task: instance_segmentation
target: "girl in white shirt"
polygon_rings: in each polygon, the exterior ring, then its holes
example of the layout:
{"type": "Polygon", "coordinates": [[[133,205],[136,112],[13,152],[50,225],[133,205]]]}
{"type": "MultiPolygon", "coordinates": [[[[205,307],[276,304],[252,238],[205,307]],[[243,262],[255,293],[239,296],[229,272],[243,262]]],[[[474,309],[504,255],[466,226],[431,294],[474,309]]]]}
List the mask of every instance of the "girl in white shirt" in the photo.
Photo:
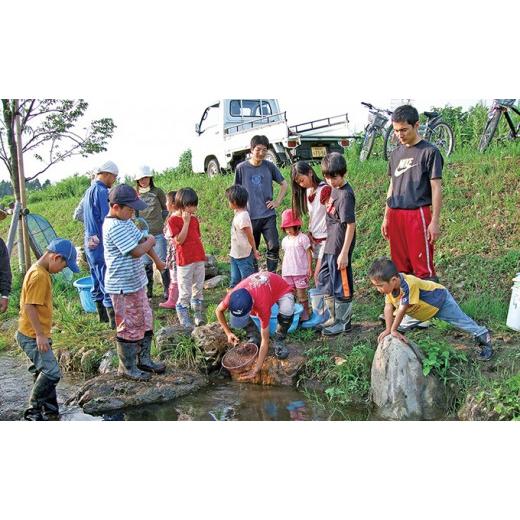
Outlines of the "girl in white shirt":
{"type": "Polygon", "coordinates": [[[325,204],[329,198],[331,193],[331,188],[321,179],[316,174],[311,165],[304,161],[299,161],[292,165],[291,169],[292,189],[292,207],[295,217],[300,218],[302,215],[309,214],[309,230],[307,234],[310,240],[312,251],[316,264],[314,271],[314,280],[316,286],[317,284],[317,277],[320,267],[323,254],[323,248],[327,237],[326,222],[326,209],[325,204]]]}

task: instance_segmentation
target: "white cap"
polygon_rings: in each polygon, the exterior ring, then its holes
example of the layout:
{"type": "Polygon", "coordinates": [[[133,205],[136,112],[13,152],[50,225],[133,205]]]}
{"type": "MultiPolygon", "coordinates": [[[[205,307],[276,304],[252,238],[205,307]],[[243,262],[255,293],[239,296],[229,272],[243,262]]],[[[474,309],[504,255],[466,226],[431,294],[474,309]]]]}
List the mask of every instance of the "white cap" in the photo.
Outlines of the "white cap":
{"type": "Polygon", "coordinates": [[[107,161],[95,170],[96,175],[102,173],[109,173],[115,175],[113,176],[117,176],[119,172],[117,165],[112,161],[107,161]]]}
{"type": "Polygon", "coordinates": [[[137,181],[143,178],[148,177],[153,177],[153,173],[149,166],[145,165],[139,167],[138,172],[135,176],[135,180],[137,181]]]}

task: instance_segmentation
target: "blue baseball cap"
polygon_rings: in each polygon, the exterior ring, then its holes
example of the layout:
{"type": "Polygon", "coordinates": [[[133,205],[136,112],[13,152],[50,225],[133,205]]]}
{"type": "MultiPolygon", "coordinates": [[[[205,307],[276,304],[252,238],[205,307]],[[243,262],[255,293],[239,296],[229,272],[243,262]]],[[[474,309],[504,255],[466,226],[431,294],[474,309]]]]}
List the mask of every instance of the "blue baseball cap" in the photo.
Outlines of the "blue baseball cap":
{"type": "Polygon", "coordinates": [[[125,184],[120,184],[111,189],[109,195],[109,200],[111,203],[129,206],[136,210],[142,210],[148,207],[146,203],[138,197],[138,195],[135,189],[129,185],[125,184]]]}
{"type": "Polygon", "coordinates": [[[75,273],[78,273],[80,270],[78,266],[76,261],[77,257],[77,253],[75,248],[72,242],[66,239],[56,238],[50,242],[46,249],[51,252],[56,253],[62,256],[65,260],[68,268],[75,273]]]}
{"type": "Polygon", "coordinates": [[[253,301],[251,296],[249,292],[244,288],[240,288],[233,291],[230,296],[229,303],[229,309],[232,315],[236,317],[243,317],[250,313],[253,305],[253,301]]]}

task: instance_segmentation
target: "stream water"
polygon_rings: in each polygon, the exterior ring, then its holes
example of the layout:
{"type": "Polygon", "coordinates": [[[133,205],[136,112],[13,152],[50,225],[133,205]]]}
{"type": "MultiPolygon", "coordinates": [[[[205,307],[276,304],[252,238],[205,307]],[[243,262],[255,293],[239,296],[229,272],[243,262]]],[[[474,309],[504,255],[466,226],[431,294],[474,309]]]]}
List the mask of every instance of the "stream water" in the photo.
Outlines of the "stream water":
{"type": "Polygon", "coordinates": [[[323,420],[367,420],[368,410],[361,408],[331,408],[322,394],[309,395],[292,387],[276,387],[237,383],[228,380],[215,382],[197,392],[167,403],[143,406],[102,415],[105,420],[226,420],[253,421],[323,420]]]}
{"type": "MultiPolygon", "coordinates": [[[[142,406],[107,413],[95,418],[85,414],[77,407],[68,407],[63,404],[86,380],[80,375],[65,373],[57,388],[58,398],[63,420],[123,420],[132,421],[221,420],[260,421],[317,420],[368,420],[369,410],[362,408],[331,408],[324,393],[307,393],[292,387],[264,386],[233,382],[227,379],[214,381],[200,391],[166,403],[142,406]]],[[[4,353],[0,355],[0,420],[19,420],[26,405],[32,384],[32,379],[27,370],[27,364],[22,356],[4,353]]]]}

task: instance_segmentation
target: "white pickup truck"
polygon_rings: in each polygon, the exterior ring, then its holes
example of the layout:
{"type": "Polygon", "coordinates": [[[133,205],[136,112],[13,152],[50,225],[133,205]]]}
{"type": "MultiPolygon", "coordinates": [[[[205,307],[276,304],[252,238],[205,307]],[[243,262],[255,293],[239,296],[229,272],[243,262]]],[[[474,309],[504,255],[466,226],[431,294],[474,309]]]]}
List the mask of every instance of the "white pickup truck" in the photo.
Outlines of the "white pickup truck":
{"type": "Polygon", "coordinates": [[[298,160],[317,161],[332,150],[342,153],[353,137],[349,135],[347,114],[317,120],[288,127],[285,111],[281,113],[277,99],[222,99],[204,109],[199,123],[195,125],[196,136],[192,144],[192,168],[195,173],[207,173],[211,178],[225,170],[233,170],[237,164],[246,159],[250,151],[250,140],[255,135],[266,135],[271,145],[265,158],[278,165],[289,164],[298,160]]]}

